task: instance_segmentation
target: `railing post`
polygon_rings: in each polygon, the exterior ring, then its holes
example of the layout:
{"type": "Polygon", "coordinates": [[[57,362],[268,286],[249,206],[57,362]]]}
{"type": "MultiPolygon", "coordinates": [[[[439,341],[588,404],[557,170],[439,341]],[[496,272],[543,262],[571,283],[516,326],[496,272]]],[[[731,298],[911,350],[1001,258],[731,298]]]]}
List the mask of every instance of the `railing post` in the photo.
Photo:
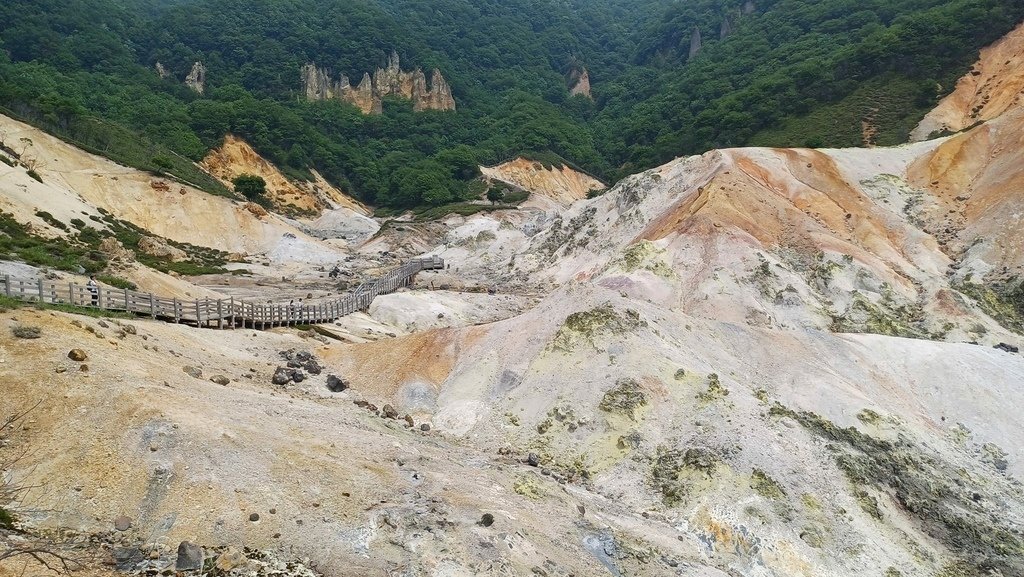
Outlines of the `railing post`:
{"type": "Polygon", "coordinates": [[[123,292],[125,305],[125,309],[126,311],[130,310],[128,305],[129,299],[129,289],[126,287],[123,292]]]}
{"type": "MultiPolygon", "coordinates": [[[[149,293],[150,309],[151,315],[154,320],[157,318],[156,303],[155,297],[153,293],[149,293]]],[[[126,294],[126,299],[127,297],[127,291],[126,294]]]]}
{"type": "Polygon", "coordinates": [[[45,302],[44,281],[41,277],[38,281],[38,291],[40,305],[45,302]]]}
{"type": "Polygon", "coordinates": [[[74,284],[73,282],[69,282],[69,304],[73,305],[77,304],[75,303],[74,292],[74,284]]]}
{"type": "Polygon", "coordinates": [[[197,324],[197,328],[201,327],[202,321],[201,319],[202,317],[200,310],[200,306],[198,298],[195,302],[196,318],[197,324]]]}
{"type": "Polygon", "coordinates": [[[12,293],[10,276],[9,274],[4,276],[5,292],[7,297],[11,297],[11,291],[12,293]]]}
{"type": "Polygon", "coordinates": [[[235,325],[234,304],[233,295],[230,298],[229,310],[230,318],[230,328],[235,330],[235,325]]]}
{"type": "Polygon", "coordinates": [[[218,298],[217,303],[218,327],[218,329],[223,329],[224,325],[223,310],[222,308],[223,300],[218,298]]]}
{"type": "Polygon", "coordinates": [[[102,309],[103,305],[102,300],[103,294],[101,286],[97,284],[96,289],[96,306],[102,309]]]}

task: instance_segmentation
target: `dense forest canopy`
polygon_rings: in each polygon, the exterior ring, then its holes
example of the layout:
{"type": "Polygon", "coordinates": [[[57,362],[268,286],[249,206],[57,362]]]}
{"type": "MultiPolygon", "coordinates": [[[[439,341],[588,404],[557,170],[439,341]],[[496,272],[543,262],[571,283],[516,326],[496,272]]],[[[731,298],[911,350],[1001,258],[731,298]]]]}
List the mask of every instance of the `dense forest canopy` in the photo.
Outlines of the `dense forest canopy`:
{"type": "Polygon", "coordinates": [[[438,205],[480,192],[469,186],[476,163],[494,163],[522,154],[565,160],[607,180],[710,148],[748,144],[849,146],[860,144],[860,121],[869,109],[878,109],[880,144],[901,142],[915,122],[975,59],[979,48],[1003,35],[1024,17],[1023,0],[7,0],[0,5],[0,110],[35,123],[85,147],[147,170],[167,172],[216,192],[220,187],[192,165],[229,132],[239,135],[294,177],[306,177],[310,168],[368,202],[391,207],[438,205]],[[367,115],[339,101],[309,102],[302,97],[299,68],[309,62],[355,79],[385,64],[392,50],[400,54],[404,67],[439,68],[450,84],[459,109],[454,112],[413,112],[411,103],[388,98],[382,115],[367,115]],[[569,94],[568,76],[586,66],[594,99],[569,94]],[[197,95],[181,82],[198,60],[207,67],[206,92],[197,95]],[[170,74],[162,79],[154,68],[158,61],[170,74]]]}

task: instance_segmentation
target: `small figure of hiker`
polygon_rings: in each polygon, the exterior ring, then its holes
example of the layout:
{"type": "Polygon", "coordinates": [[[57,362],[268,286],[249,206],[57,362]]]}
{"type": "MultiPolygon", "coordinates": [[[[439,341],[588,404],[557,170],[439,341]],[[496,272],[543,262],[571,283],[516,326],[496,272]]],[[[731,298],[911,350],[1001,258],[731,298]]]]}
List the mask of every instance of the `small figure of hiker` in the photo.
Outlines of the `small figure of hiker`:
{"type": "Polygon", "coordinates": [[[288,308],[289,316],[289,320],[295,320],[295,311],[296,313],[295,303],[294,299],[289,302],[288,308]]]}
{"type": "Polygon", "coordinates": [[[86,285],[87,290],[91,293],[91,298],[92,306],[96,307],[99,303],[99,286],[96,280],[95,275],[90,275],[90,278],[86,285]]]}

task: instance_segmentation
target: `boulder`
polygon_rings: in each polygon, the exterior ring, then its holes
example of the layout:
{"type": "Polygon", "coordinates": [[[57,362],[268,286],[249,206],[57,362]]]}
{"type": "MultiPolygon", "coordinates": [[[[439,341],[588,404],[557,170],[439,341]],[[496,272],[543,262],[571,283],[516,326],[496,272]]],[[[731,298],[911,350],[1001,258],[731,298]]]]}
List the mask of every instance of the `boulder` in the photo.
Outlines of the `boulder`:
{"type": "Polygon", "coordinates": [[[345,390],[349,387],[349,383],[345,380],[335,375],[327,375],[327,388],[332,392],[341,392],[345,390]]]}
{"type": "Polygon", "coordinates": [[[192,366],[184,366],[182,369],[185,373],[194,378],[198,379],[202,378],[202,370],[196,367],[192,366]]]}
{"type": "Polygon", "coordinates": [[[123,532],[128,530],[132,525],[132,521],[129,517],[125,516],[118,516],[114,521],[114,527],[116,531],[123,532]]]}
{"type": "Polygon", "coordinates": [[[87,360],[88,356],[84,350],[75,348],[68,352],[68,358],[73,361],[80,362],[87,360]]]}
{"type": "Polygon", "coordinates": [[[128,262],[132,261],[136,258],[134,252],[125,248],[121,242],[117,238],[111,237],[102,239],[98,247],[100,252],[107,256],[110,260],[128,262]]]}
{"type": "Polygon", "coordinates": [[[204,555],[203,549],[199,545],[186,541],[182,541],[177,550],[177,555],[175,563],[175,570],[180,571],[192,571],[201,569],[203,565],[204,555]]]}
{"type": "Polygon", "coordinates": [[[215,375],[209,379],[216,384],[227,386],[230,382],[230,379],[223,375],[215,375]]]}
{"type": "Polygon", "coordinates": [[[392,406],[389,404],[384,405],[382,412],[385,418],[394,419],[398,419],[399,415],[398,411],[392,406]]]}

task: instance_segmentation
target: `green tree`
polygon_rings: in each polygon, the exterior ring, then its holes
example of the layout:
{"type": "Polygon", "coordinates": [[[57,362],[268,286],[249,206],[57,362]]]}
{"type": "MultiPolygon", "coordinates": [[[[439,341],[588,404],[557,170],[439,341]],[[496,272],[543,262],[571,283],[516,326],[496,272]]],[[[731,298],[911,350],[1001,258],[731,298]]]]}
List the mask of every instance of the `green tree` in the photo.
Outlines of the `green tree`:
{"type": "Polygon", "coordinates": [[[265,196],[266,192],[266,183],[264,179],[257,175],[243,174],[232,179],[232,183],[236,192],[241,194],[250,201],[262,204],[268,202],[265,196]]]}
{"type": "Polygon", "coordinates": [[[487,190],[486,197],[493,205],[504,200],[505,195],[502,189],[495,186],[493,186],[487,190]]]}

